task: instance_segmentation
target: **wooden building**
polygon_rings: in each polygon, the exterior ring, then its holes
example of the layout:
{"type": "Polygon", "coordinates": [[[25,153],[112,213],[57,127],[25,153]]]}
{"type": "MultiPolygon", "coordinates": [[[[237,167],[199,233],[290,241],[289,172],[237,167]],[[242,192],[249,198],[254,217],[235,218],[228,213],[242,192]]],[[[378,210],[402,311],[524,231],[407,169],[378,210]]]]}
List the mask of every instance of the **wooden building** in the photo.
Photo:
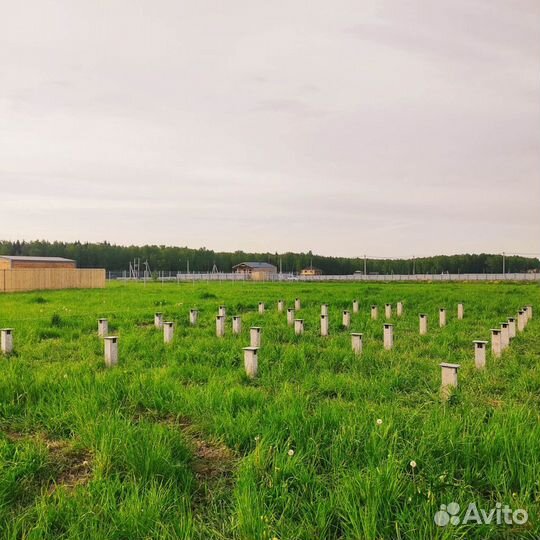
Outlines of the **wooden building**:
{"type": "Polygon", "coordinates": [[[248,275],[252,280],[257,280],[264,281],[262,280],[270,279],[272,275],[277,274],[277,267],[269,263],[261,262],[244,262],[237,265],[233,266],[233,271],[236,273],[248,275]]]}
{"type": "Polygon", "coordinates": [[[74,260],[57,257],[14,256],[0,255],[0,292],[11,292],[54,289],[81,288],[104,288],[106,280],[106,274],[104,269],[78,269],[74,260]]]}
{"type": "Polygon", "coordinates": [[[311,266],[301,270],[300,275],[303,276],[316,276],[321,275],[324,273],[319,269],[311,266]]]}
{"type": "Polygon", "coordinates": [[[76,268],[76,261],[69,259],[58,257],[47,257],[25,256],[16,256],[0,255],[0,270],[9,270],[25,268],[27,269],[46,268],[76,268]]]}

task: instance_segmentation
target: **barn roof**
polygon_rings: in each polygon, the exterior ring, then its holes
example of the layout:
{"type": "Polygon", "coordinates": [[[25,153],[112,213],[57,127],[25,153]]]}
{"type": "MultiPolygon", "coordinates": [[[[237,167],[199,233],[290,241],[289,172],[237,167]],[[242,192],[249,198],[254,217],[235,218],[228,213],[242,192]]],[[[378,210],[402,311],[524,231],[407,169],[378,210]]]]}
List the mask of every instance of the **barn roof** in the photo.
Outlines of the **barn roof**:
{"type": "Polygon", "coordinates": [[[50,257],[28,256],[18,256],[4,255],[0,255],[0,259],[6,259],[14,261],[18,261],[41,262],[75,262],[74,260],[60,257],[50,257]]]}
{"type": "Polygon", "coordinates": [[[243,262],[232,267],[236,268],[240,266],[247,266],[251,268],[257,269],[261,269],[265,268],[268,269],[277,268],[276,266],[269,263],[263,262],[243,262]]]}

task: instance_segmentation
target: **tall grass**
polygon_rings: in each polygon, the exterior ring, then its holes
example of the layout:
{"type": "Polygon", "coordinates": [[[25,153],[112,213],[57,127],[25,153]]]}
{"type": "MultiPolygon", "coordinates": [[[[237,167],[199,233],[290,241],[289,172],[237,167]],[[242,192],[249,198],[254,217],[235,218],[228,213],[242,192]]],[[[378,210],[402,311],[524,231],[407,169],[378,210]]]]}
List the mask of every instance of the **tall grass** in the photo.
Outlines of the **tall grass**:
{"type": "Polygon", "coordinates": [[[40,292],[0,296],[0,327],[15,327],[15,354],[0,360],[0,538],[84,538],[311,539],[538,538],[540,501],[540,329],[535,318],[499,360],[489,357],[485,372],[474,369],[472,339],[489,339],[489,330],[528,303],[540,306],[538,286],[510,284],[218,284],[110,285],[104,290],[40,292]],[[464,506],[472,502],[489,511],[497,502],[530,512],[527,525],[461,525],[438,528],[432,519],[439,506],[455,501],[464,506]],[[243,372],[242,347],[249,343],[249,326],[263,327],[258,379],[248,380],[243,372]],[[103,345],[96,335],[98,317],[109,317],[109,332],[119,336],[120,365],[108,371],[103,364],[103,345]],[[439,397],[440,361],[461,363],[459,388],[445,404],[439,397]],[[349,308],[354,297],[360,300],[360,314],[352,314],[352,331],[364,332],[364,352],[360,358],[352,354],[349,332],[341,328],[341,310],[349,308]],[[404,301],[404,317],[393,317],[395,349],[382,350],[383,304],[404,301]],[[282,296],[289,306],[300,296],[306,334],[297,337],[275,305],[282,296]],[[162,333],[153,327],[153,312],[158,310],[177,323],[174,342],[165,346],[162,333]],[[215,338],[215,316],[220,303],[228,306],[227,335],[222,339],[215,338]],[[319,337],[320,303],[330,305],[330,337],[319,337]],[[232,336],[229,316],[243,315],[242,336],[232,336]],[[418,312],[429,314],[429,335],[418,335],[418,312]],[[448,308],[448,327],[439,328],[437,314],[440,306],[448,308]],[[189,308],[200,309],[199,324],[189,327],[189,308]],[[456,303],[465,301],[465,320],[456,320],[456,303]],[[379,304],[379,321],[369,319],[369,305],[379,304]],[[267,304],[266,314],[256,313],[259,300],[267,304]]]}

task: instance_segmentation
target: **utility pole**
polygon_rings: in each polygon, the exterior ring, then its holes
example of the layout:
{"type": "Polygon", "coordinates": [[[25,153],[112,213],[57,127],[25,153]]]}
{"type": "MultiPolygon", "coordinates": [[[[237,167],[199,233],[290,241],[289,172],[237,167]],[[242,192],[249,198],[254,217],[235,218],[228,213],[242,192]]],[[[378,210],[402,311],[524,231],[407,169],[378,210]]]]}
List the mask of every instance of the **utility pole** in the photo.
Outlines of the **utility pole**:
{"type": "Polygon", "coordinates": [[[415,274],[415,257],[413,254],[413,270],[412,272],[414,276],[415,274]]]}
{"type": "Polygon", "coordinates": [[[503,252],[502,255],[502,272],[504,276],[505,274],[505,252],[503,252]]]}
{"type": "Polygon", "coordinates": [[[367,275],[367,258],[365,254],[364,257],[364,275],[367,275]]]}

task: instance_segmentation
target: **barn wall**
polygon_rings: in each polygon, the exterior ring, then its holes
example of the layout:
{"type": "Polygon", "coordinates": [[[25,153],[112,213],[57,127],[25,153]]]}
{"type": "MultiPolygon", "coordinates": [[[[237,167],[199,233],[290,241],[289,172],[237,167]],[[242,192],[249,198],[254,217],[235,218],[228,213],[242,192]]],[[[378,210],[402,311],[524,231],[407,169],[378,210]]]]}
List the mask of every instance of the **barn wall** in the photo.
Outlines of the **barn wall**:
{"type": "Polygon", "coordinates": [[[30,269],[0,270],[0,292],[11,292],[54,289],[85,288],[101,288],[105,287],[106,273],[104,269],[65,269],[61,268],[57,269],[45,268],[47,269],[30,269]]]}
{"type": "Polygon", "coordinates": [[[257,269],[259,270],[253,270],[251,273],[251,279],[257,281],[264,281],[271,278],[268,276],[274,275],[277,273],[275,271],[265,270],[261,270],[257,269]]]}

